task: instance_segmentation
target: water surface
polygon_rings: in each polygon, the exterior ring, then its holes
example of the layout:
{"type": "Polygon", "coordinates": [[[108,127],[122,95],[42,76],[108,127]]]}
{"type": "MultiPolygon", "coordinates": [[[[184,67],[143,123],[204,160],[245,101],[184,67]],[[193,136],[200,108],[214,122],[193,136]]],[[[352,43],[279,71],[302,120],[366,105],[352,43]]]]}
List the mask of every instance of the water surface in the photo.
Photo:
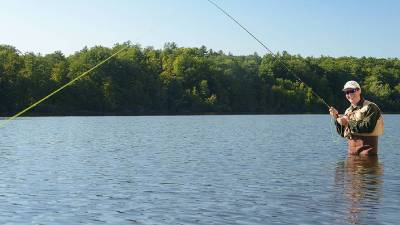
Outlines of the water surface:
{"type": "Polygon", "coordinates": [[[346,142],[336,136],[329,115],[262,115],[256,116],[170,116],[140,117],[47,117],[18,119],[0,130],[0,224],[223,224],[396,224],[399,219],[400,201],[400,177],[398,169],[400,138],[400,115],[385,115],[385,135],[380,138],[379,157],[366,158],[347,157],[346,142]]]}

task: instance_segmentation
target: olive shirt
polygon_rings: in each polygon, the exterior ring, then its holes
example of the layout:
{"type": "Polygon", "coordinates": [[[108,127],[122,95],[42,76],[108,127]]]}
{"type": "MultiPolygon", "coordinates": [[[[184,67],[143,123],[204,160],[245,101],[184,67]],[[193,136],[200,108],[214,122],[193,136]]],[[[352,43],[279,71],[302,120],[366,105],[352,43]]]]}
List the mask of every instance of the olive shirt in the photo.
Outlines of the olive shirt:
{"type": "Polygon", "coordinates": [[[349,122],[347,126],[342,126],[335,120],[337,131],[340,135],[348,140],[348,153],[351,155],[376,155],[378,151],[378,136],[362,135],[368,133],[373,133],[376,126],[381,115],[380,110],[377,105],[361,98],[361,99],[356,106],[351,106],[347,109],[345,113],[349,118],[349,122]],[[366,104],[366,109],[364,105],[364,104],[366,104]],[[353,119],[357,117],[357,120],[353,119]]]}
{"type": "MultiPolygon", "coordinates": [[[[349,120],[348,127],[350,129],[350,133],[371,133],[374,129],[379,118],[380,118],[381,114],[379,107],[375,104],[371,102],[368,106],[367,110],[363,113],[363,117],[362,120],[358,121],[353,120],[349,120]]],[[[361,109],[365,100],[366,99],[362,98],[361,99],[357,104],[356,106],[351,105],[348,109],[349,112],[353,112],[353,111],[361,109]]],[[[343,137],[345,132],[346,127],[341,125],[336,121],[335,122],[336,128],[338,133],[343,137]]]]}

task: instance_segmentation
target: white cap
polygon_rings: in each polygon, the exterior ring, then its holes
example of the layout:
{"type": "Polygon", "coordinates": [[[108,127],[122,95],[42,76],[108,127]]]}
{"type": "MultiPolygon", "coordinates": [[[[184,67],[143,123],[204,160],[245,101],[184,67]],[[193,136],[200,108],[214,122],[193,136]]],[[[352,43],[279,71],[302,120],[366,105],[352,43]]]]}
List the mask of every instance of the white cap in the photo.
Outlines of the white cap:
{"type": "Polygon", "coordinates": [[[350,89],[357,89],[355,88],[361,89],[359,84],[355,81],[352,80],[347,82],[346,83],[344,86],[343,90],[350,89]]]}

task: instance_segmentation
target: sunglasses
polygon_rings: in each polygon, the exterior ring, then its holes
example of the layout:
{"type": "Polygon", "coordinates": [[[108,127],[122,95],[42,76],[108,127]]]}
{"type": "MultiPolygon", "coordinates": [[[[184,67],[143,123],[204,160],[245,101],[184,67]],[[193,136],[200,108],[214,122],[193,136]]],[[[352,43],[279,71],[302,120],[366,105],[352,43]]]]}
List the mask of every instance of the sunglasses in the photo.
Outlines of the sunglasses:
{"type": "Polygon", "coordinates": [[[349,94],[353,94],[359,89],[355,88],[357,89],[353,89],[345,91],[344,92],[347,96],[349,94]]]}

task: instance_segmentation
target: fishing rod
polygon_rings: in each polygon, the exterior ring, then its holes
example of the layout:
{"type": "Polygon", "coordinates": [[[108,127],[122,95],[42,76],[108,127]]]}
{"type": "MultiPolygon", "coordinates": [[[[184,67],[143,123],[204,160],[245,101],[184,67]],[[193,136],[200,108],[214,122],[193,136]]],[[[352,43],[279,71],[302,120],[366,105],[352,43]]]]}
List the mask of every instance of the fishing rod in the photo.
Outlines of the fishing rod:
{"type": "Polygon", "coordinates": [[[130,47],[129,43],[128,45],[118,51],[99,63],[90,69],[80,75],[64,85],[60,87],[41,99],[31,105],[23,110],[17,113],[13,116],[5,119],[0,122],[0,128],[4,127],[4,126],[10,122],[41,103],[55,94],[59,92],[65,88],[71,85],[97,68],[104,64],[111,59],[116,56],[123,51],[130,47]]]}
{"type": "MultiPolygon", "coordinates": [[[[207,0],[209,3],[213,5],[218,9],[225,15],[233,21],[239,26],[246,32],[262,46],[272,55],[275,55],[267,46],[254,35],[240,23],[232,16],[226,11],[217,4],[211,0],[207,0]]],[[[297,75],[291,70],[278,58],[277,58],[279,63],[291,74],[298,80],[311,90],[312,94],[321,100],[323,104],[327,106],[329,108],[331,108],[322,97],[315,92],[312,88],[297,75]]]]}

